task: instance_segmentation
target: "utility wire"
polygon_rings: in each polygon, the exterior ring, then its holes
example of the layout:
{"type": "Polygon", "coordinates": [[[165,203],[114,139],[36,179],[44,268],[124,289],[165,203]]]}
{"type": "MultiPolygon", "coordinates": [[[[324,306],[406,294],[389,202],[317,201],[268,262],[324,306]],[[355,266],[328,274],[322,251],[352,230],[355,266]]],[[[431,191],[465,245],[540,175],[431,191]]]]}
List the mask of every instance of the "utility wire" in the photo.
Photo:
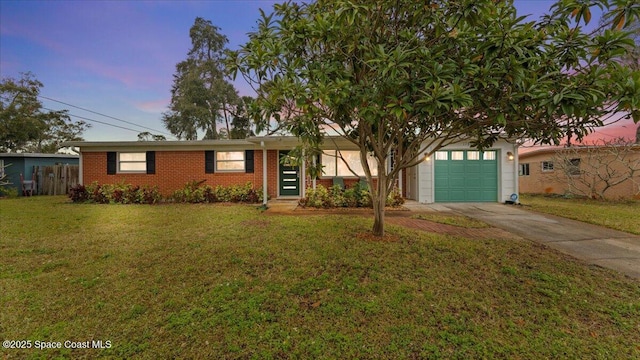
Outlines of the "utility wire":
{"type": "MultiPolygon", "coordinates": [[[[149,130],[153,131],[153,132],[174,137],[174,135],[161,131],[151,128],[147,127],[111,116],[104,114],[88,109],[78,106],[74,105],[58,100],[48,97],[42,95],[38,95],[38,97],[51,101],[75,108],[95,114],[101,116],[109,118],[118,121],[131,125],[132,125],[149,130]]],[[[74,115],[78,118],[80,116],[74,115]]],[[[99,122],[95,120],[91,121],[99,122]]],[[[105,124],[107,123],[102,123],[105,124]]],[[[123,128],[125,127],[120,127],[123,128]]],[[[124,128],[127,129],[129,128],[124,128]]]]}
{"type": "MultiPolygon", "coordinates": [[[[101,124],[118,128],[131,131],[138,133],[141,132],[138,130],[129,128],[117,125],[104,122],[98,120],[92,119],[77,115],[69,113],[66,114],[83,120],[99,123],[101,124]]],[[[58,111],[60,110],[55,110],[44,107],[41,107],[44,109],[50,111],[58,111]]]]}

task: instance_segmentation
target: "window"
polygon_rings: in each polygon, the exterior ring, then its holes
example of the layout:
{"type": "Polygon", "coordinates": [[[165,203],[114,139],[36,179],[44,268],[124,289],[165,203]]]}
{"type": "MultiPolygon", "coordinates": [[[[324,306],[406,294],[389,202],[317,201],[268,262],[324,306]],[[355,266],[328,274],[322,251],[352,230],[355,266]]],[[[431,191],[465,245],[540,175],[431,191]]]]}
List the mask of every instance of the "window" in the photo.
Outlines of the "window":
{"type": "MultiPolygon", "coordinates": [[[[331,177],[335,176],[348,177],[352,177],[355,175],[348,169],[350,168],[359,176],[366,176],[360,159],[360,151],[342,151],[338,152],[334,150],[330,150],[328,151],[324,151],[321,158],[321,163],[323,166],[323,175],[331,177]],[[344,161],[336,156],[338,156],[341,154],[344,159],[344,161]],[[344,163],[345,161],[349,164],[349,167],[344,163]]],[[[367,161],[373,177],[377,175],[377,163],[374,157],[368,154],[367,161]]]]}
{"type": "Polygon", "coordinates": [[[118,172],[147,172],[147,158],[145,152],[127,153],[121,152],[123,153],[118,153],[118,172]]]}
{"type": "Polygon", "coordinates": [[[530,174],[530,172],[529,163],[520,163],[519,166],[519,176],[529,176],[530,174]]]}
{"type": "Polygon", "coordinates": [[[496,160],[496,152],[494,151],[484,151],[483,154],[483,160],[496,160]]]}
{"type": "Polygon", "coordinates": [[[245,151],[218,151],[215,153],[216,157],[216,171],[229,172],[245,172],[245,151]]]}
{"type": "Polygon", "coordinates": [[[479,160],[480,158],[480,152],[478,151],[468,151],[467,154],[467,160],[479,160]]]}
{"type": "Polygon", "coordinates": [[[451,160],[464,160],[464,151],[451,151],[451,160]]]}
{"type": "Polygon", "coordinates": [[[580,167],[580,161],[579,157],[574,159],[570,159],[567,163],[567,171],[569,175],[579,175],[581,174],[580,167]]]}
{"type": "Polygon", "coordinates": [[[542,171],[545,172],[549,172],[554,170],[554,165],[552,161],[543,161],[541,165],[542,167],[542,171]]]}
{"type": "Polygon", "coordinates": [[[448,160],[448,152],[446,151],[437,151],[435,155],[435,160],[448,160]]]}

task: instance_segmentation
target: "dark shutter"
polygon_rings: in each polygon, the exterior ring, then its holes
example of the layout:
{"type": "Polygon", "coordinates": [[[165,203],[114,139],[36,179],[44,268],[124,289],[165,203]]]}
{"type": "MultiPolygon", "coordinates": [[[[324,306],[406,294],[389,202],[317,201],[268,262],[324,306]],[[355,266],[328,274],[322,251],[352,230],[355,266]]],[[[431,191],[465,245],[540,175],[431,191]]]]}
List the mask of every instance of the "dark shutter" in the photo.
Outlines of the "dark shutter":
{"type": "Polygon", "coordinates": [[[211,150],[212,151],[205,151],[205,173],[209,174],[215,172],[215,151],[211,150]]]}
{"type": "Polygon", "coordinates": [[[155,151],[147,151],[146,154],[146,165],[147,169],[146,173],[149,174],[155,174],[156,169],[155,158],[155,151]]]}
{"type": "Polygon", "coordinates": [[[116,174],[117,166],[117,153],[115,152],[107,152],[107,174],[110,175],[116,174]]]}
{"type": "Polygon", "coordinates": [[[245,153],[245,172],[248,173],[254,173],[254,150],[246,150],[245,153]]]}

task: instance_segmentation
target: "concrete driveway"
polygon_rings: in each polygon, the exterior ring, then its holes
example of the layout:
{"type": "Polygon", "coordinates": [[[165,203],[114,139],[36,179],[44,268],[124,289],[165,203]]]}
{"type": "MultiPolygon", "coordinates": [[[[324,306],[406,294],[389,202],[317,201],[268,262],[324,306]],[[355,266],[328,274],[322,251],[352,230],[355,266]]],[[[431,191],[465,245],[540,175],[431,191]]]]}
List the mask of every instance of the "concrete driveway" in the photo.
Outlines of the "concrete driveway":
{"type": "Polygon", "coordinates": [[[640,236],[564,218],[527,211],[522,206],[493,203],[448,203],[439,205],[440,211],[448,209],[485,222],[491,225],[516,234],[528,239],[542,243],[552,248],[590,263],[615,270],[640,280],[640,236]]]}

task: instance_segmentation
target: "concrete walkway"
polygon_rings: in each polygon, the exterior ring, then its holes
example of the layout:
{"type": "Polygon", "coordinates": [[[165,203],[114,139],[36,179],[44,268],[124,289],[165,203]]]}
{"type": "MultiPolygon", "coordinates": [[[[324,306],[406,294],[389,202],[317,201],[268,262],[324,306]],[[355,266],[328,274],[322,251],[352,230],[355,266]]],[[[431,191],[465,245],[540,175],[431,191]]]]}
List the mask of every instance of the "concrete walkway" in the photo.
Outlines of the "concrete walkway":
{"type": "MultiPolygon", "coordinates": [[[[631,277],[640,279],[640,236],[635,235],[560,217],[528,211],[517,205],[507,205],[495,203],[449,203],[439,204],[432,211],[443,211],[450,210],[487,223],[496,227],[546,245],[552,248],[580,259],[589,263],[616,270],[631,277]]],[[[422,210],[426,210],[432,205],[422,205],[422,210]]]]}

